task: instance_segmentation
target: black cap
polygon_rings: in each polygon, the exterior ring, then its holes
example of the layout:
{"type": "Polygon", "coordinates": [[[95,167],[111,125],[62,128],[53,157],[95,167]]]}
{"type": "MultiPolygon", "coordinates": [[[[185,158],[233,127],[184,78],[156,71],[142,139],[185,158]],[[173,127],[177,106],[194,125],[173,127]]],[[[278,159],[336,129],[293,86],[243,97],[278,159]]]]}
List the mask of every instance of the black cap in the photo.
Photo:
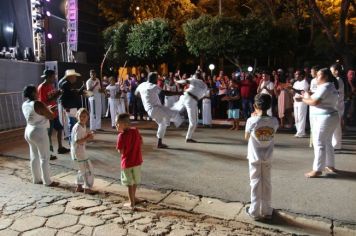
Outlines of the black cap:
{"type": "Polygon", "coordinates": [[[41,78],[43,78],[44,79],[49,77],[55,74],[55,71],[53,70],[46,69],[45,71],[44,69],[42,76],[41,74],[41,78]]]}

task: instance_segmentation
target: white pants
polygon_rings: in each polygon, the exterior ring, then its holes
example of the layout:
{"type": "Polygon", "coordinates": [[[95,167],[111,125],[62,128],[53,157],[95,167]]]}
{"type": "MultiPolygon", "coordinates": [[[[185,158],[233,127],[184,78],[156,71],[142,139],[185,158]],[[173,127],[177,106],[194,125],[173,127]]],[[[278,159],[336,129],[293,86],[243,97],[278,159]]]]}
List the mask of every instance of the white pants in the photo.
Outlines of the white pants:
{"type": "Polygon", "coordinates": [[[125,100],[124,98],[120,98],[118,101],[118,109],[117,107],[118,111],[118,114],[121,114],[126,112],[126,107],[125,100]]]}
{"type": "Polygon", "coordinates": [[[112,126],[115,126],[115,118],[118,113],[118,109],[119,101],[118,99],[110,98],[108,99],[110,112],[111,118],[111,122],[112,126]]]}
{"type": "Polygon", "coordinates": [[[332,136],[337,124],[339,121],[339,117],[337,113],[334,113],[329,115],[314,115],[313,118],[313,132],[312,130],[313,138],[314,155],[313,170],[316,171],[323,171],[327,167],[335,167],[334,150],[332,146],[332,136]]]}
{"type": "Polygon", "coordinates": [[[177,96],[165,96],[165,101],[164,106],[165,106],[169,108],[173,107],[173,106],[179,99],[179,97],[177,96]]]}
{"type": "Polygon", "coordinates": [[[305,103],[301,102],[294,102],[294,111],[295,123],[297,132],[296,135],[301,136],[305,135],[305,129],[307,113],[308,106],[305,103]]]}
{"type": "Polygon", "coordinates": [[[341,121],[343,117],[345,108],[344,109],[344,104],[343,101],[341,105],[341,103],[339,103],[338,108],[338,113],[340,121],[337,125],[335,130],[333,134],[332,141],[332,145],[334,149],[341,149],[342,147],[342,130],[341,121]]]}
{"type": "Polygon", "coordinates": [[[272,190],[271,185],[271,162],[269,161],[267,162],[249,162],[249,173],[250,177],[251,195],[251,203],[249,211],[250,214],[255,217],[263,216],[272,215],[273,210],[271,206],[271,194],[272,190]]]}
{"type": "Polygon", "coordinates": [[[76,161],[77,163],[78,170],[77,174],[76,183],[78,185],[83,185],[83,188],[92,188],[94,183],[94,178],[92,165],[89,159],[86,161],[76,161]]]}
{"type": "Polygon", "coordinates": [[[102,129],[101,128],[101,115],[102,109],[101,98],[101,94],[95,94],[95,95],[89,98],[90,112],[90,130],[102,129]]]}
{"type": "Polygon", "coordinates": [[[25,132],[24,136],[29,145],[30,151],[30,160],[31,170],[33,181],[33,183],[38,183],[42,181],[44,185],[50,185],[52,182],[50,178],[49,157],[50,157],[49,146],[49,141],[48,132],[47,128],[38,128],[31,126],[26,126],[25,132]]]}
{"type": "Polygon", "coordinates": [[[198,104],[196,100],[188,94],[186,92],[185,94],[181,96],[178,102],[176,102],[172,109],[179,111],[181,111],[185,108],[188,114],[189,121],[189,125],[188,130],[186,135],[186,139],[191,139],[194,132],[197,126],[198,120],[198,104]]]}
{"type": "Polygon", "coordinates": [[[202,106],[203,114],[203,125],[211,125],[212,123],[211,105],[211,99],[203,99],[202,105],[203,107],[202,106]]]}
{"type": "Polygon", "coordinates": [[[170,121],[177,122],[181,119],[179,113],[180,112],[174,111],[172,110],[167,107],[161,106],[156,106],[151,109],[152,110],[147,111],[148,115],[158,124],[157,137],[157,138],[162,139],[165,135],[165,134],[167,127],[167,123],[170,121]]]}

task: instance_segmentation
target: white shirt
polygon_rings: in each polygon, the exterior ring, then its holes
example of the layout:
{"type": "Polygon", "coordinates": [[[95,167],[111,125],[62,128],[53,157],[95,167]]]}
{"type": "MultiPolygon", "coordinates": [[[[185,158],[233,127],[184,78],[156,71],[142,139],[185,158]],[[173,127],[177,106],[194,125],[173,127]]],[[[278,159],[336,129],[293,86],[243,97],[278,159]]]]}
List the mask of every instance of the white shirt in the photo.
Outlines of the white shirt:
{"type": "Polygon", "coordinates": [[[263,81],[261,85],[261,88],[263,88],[261,92],[259,92],[263,94],[267,94],[271,96],[273,95],[271,94],[264,88],[262,87],[265,87],[270,90],[273,90],[274,88],[274,83],[271,81],[263,81]]]}
{"type": "Polygon", "coordinates": [[[245,132],[251,134],[248,143],[248,152],[247,157],[250,162],[266,162],[271,161],[273,152],[274,144],[274,136],[279,126],[278,120],[274,117],[264,116],[266,117],[254,116],[247,119],[246,125],[245,132]]]}
{"type": "Polygon", "coordinates": [[[71,154],[72,160],[76,160],[80,161],[81,160],[86,160],[85,148],[86,144],[85,143],[79,144],[78,145],[77,141],[84,138],[87,134],[86,127],[81,126],[78,121],[78,123],[75,124],[72,130],[71,137],[71,154]]]}
{"type": "Polygon", "coordinates": [[[45,116],[40,115],[37,113],[35,111],[34,107],[35,101],[28,101],[30,100],[26,101],[22,104],[22,110],[28,126],[32,126],[38,128],[50,128],[49,121],[45,116]]]}
{"type": "Polygon", "coordinates": [[[107,92],[108,90],[109,92],[110,97],[108,98],[115,99],[116,99],[116,95],[118,94],[120,90],[120,86],[118,84],[112,85],[111,84],[106,87],[107,92]]]}
{"type": "Polygon", "coordinates": [[[100,81],[99,79],[95,79],[95,81],[91,78],[87,80],[86,85],[87,90],[91,90],[89,89],[93,87],[95,83],[98,83],[92,91],[94,94],[95,95],[99,94],[101,92],[99,91],[101,88],[100,81]]]}
{"type": "MultiPolygon", "coordinates": [[[[309,91],[309,83],[304,79],[300,81],[296,81],[293,85],[293,89],[305,91],[305,92],[309,91]]],[[[296,96],[300,95],[299,96],[301,95],[297,93],[296,94],[294,97],[294,101],[297,102],[299,102],[295,100],[296,96]]]]}
{"type": "Polygon", "coordinates": [[[316,93],[315,92],[317,88],[317,83],[316,78],[314,78],[311,80],[310,86],[310,90],[312,93],[316,93]]]}
{"type": "Polygon", "coordinates": [[[137,88],[135,92],[135,96],[136,95],[139,93],[140,93],[143,105],[146,111],[148,111],[152,109],[153,107],[158,106],[162,106],[161,102],[158,95],[161,91],[161,88],[160,88],[156,85],[149,82],[142,82],[137,88]]]}
{"type": "Polygon", "coordinates": [[[313,99],[320,100],[320,104],[316,106],[310,106],[310,114],[313,115],[317,115],[330,114],[336,112],[337,112],[338,97],[338,93],[335,87],[332,83],[323,83],[325,84],[318,85],[317,89],[313,95],[310,97],[313,99]]]}
{"type": "Polygon", "coordinates": [[[188,92],[192,94],[198,98],[198,99],[202,99],[205,95],[205,94],[208,89],[207,85],[202,81],[203,80],[192,78],[187,79],[188,82],[189,80],[189,86],[186,92],[188,92]]]}

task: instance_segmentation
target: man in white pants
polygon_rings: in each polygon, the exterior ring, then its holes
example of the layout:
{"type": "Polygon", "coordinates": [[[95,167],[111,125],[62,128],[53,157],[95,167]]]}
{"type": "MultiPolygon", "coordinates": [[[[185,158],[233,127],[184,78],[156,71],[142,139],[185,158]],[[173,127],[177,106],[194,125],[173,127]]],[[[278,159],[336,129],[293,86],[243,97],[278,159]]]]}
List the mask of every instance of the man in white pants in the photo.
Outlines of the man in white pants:
{"type": "Polygon", "coordinates": [[[335,64],[330,67],[330,70],[336,79],[338,83],[338,102],[337,106],[339,118],[340,118],[340,122],[336,125],[336,128],[333,134],[332,141],[332,145],[335,150],[338,150],[342,148],[342,121],[344,113],[345,107],[344,98],[345,94],[344,89],[344,84],[343,80],[340,76],[342,69],[340,65],[339,64],[335,64]]]}
{"type": "Polygon", "coordinates": [[[168,146],[162,143],[164,142],[162,141],[166,131],[168,121],[174,122],[176,127],[180,127],[182,120],[178,111],[175,111],[163,106],[159,98],[159,94],[162,92],[167,96],[171,95],[172,96],[182,94],[177,92],[162,91],[157,85],[157,79],[158,77],[156,72],[151,72],[148,76],[148,81],[140,84],[135,91],[135,95],[138,96],[140,94],[144,107],[148,115],[158,124],[157,137],[158,139],[157,148],[167,148],[168,146]]]}
{"type": "Polygon", "coordinates": [[[184,95],[181,96],[179,101],[173,106],[173,109],[179,111],[183,110],[184,108],[187,110],[189,121],[189,127],[186,136],[186,143],[193,143],[198,142],[191,138],[197,126],[198,120],[198,101],[204,97],[208,90],[207,86],[201,79],[201,74],[199,70],[198,70],[193,77],[186,80],[180,80],[176,83],[183,84],[189,84],[189,88],[185,91],[184,95]]]}
{"type": "Polygon", "coordinates": [[[90,130],[93,131],[100,130],[101,128],[101,115],[102,111],[101,92],[101,85],[100,81],[97,77],[96,79],[96,74],[94,70],[90,70],[90,78],[87,80],[86,85],[87,90],[92,92],[94,94],[89,98],[90,112],[90,130]]]}
{"type": "Polygon", "coordinates": [[[295,93],[294,100],[294,110],[295,124],[297,132],[296,131],[295,137],[296,137],[300,138],[305,137],[305,129],[308,106],[308,105],[300,101],[296,101],[296,97],[302,96],[303,93],[309,91],[309,84],[302,74],[303,73],[299,70],[298,69],[295,73],[296,79],[297,80],[293,85],[293,89],[295,93]]]}

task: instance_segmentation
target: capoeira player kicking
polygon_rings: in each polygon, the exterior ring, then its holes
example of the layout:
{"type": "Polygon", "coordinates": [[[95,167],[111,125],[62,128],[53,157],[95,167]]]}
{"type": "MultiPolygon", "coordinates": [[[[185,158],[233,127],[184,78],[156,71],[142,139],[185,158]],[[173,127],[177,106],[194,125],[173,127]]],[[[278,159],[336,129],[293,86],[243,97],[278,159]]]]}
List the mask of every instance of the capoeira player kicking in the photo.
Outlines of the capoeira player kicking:
{"type": "Polygon", "coordinates": [[[176,83],[183,84],[189,84],[189,88],[185,90],[184,95],[181,96],[178,102],[176,102],[172,109],[181,112],[184,108],[187,110],[189,121],[189,127],[186,136],[186,143],[193,143],[198,142],[191,138],[197,126],[198,120],[198,101],[203,98],[208,90],[207,86],[202,80],[201,74],[200,70],[197,70],[194,76],[190,78],[185,80],[180,80],[176,83]]]}
{"type": "Polygon", "coordinates": [[[175,126],[179,127],[183,121],[178,111],[175,111],[163,106],[160,101],[159,97],[159,93],[163,92],[165,96],[170,96],[179,95],[183,94],[180,92],[176,92],[164,91],[156,85],[157,83],[157,77],[158,77],[156,72],[151,72],[148,76],[148,81],[140,84],[137,88],[135,92],[136,97],[139,93],[140,94],[144,107],[148,115],[158,124],[157,137],[158,139],[157,148],[167,148],[168,146],[162,143],[164,142],[162,141],[166,131],[168,121],[174,122],[175,126]]]}

